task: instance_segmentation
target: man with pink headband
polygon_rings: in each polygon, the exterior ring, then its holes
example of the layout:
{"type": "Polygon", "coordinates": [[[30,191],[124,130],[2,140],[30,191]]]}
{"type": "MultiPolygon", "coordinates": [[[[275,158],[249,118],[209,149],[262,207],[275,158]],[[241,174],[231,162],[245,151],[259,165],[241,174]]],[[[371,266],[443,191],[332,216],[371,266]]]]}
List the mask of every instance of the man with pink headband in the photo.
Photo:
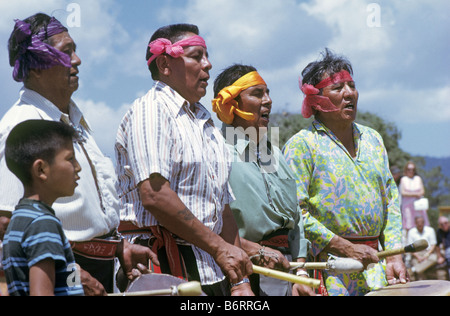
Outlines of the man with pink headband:
{"type": "Polygon", "coordinates": [[[245,278],[252,273],[252,264],[246,253],[241,249],[237,226],[228,204],[234,199],[228,183],[231,165],[223,137],[215,126],[210,114],[199,101],[205,95],[212,66],[209,61],[205,42],[200,36],[197,26],[186,24],[177,24],[160,28],[153,35],[147,48],[146,63],[155,82],[149,93],[135,101],[123,119],[116,138],[117,170],[119,177],[119,192],[124,208],[121,218],[120,231],[135,243],[148,246],[157,252],[161,266],[152,270],[185,279],[200,281],[204,292],[209,296],[253,294],[245,278]]]}
{"type": "Polygon", "coordinates": [[[0,238],[2,238],[16,204],[23,195],[23,187],[18,179],[8,169],[5,162],[5,143],[11,129],[24,120],[35,119],[61,121],[74,127],[79,135],[79,141],[74,143],[74,149],[82,170],[79,174],[81,178],[73,196],[59,199],[53,205],[57,217],[61,220],[64,232],[71,244],[75,259],[82,269],[81,279],[86,295],[105,295],[114,289],[114,261],[117,256],[123,264],[127,275],[131,276],[132,270],[138,263],[147,263],[149,258],[157,259],[149,249],[130,244],[116,233],[119,223],[119,202],[115,186],[115,171],[111,160],[103,155],[96,143],[91,130],[83,114],[71,98],[79,86],[78,72],[81,61],[76,52],[76,46],[67,29],[55,18],[40,13],[23,20],[16,20],[13,31],[8,43],[10,64],[13,68],[13,77],[15,81],[23,83],[19,99],[3,117],[0,124],[0,238]]]}
{"type": "Polygon", "coordinates": [[[301,131],[290,139],[283,149],[286,160],[298,178],[297,185],[297,195],[303,212],[305,225],[305,234],[312,244],[312,252],[317,261],[327,261],[329,255],[354,258],[361,261],[367,269],[363,272],[346,275],[327,271],[318,277],[323,280],[322,295],[364,295],[372,290],[390,284],[405,283],[409,280],[401,256],[390,257],[381,263],[377,255],[379,248],[390,249],[401,247],[402,226],[397,187],[389,168],[388,156],[381,137],[375,130],[355,123],[358,101],[358,93],[352,76],[352,66],[345,58],[335,55],[327,49],[320,60],[309,64],[302,72],[303,79],[299,84],[305,96],[302,108],[302,115],[307,118],[314,115],[315,119],[310,128],[301,131]]]}

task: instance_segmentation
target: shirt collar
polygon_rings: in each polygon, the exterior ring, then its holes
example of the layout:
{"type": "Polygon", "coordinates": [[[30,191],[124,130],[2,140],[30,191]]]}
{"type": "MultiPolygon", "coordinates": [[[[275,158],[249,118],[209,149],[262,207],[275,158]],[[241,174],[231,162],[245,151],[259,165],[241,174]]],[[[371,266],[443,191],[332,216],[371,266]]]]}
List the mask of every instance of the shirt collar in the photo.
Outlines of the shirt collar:
{"type": "Polygon", "coordinates": [[[49,116],[51,120],[56,121],[62,121],[68,124],[72,124],[77,127],[81,125],[84,128],[90,132],[90,128],[81,111],[76,105],[73,100],[70,100],[69,109],[69,115],[66,114],[60,111],[60,109],[50,101],[38,93],[30,89],[23,87],[20,93],[20,99],[27,104],[31,104],[35,106],[43,111],[49,116]]]}
{"type": "Polygon", "coordinates": [[[171,102],[167,102],[167,105],[174,115],[175,116],[179,116],[188,113],[192,114],[196,118],[203,121],[210,121],[214,126],[210,112],[200,103],[198,102],[194,104],[195,111],[193,113],[190,109],[190,103],[171,87],[165,83],[161,81],[155,81],[154,85],[157,90],[163,91],[166,95],[170,97],[171,102]]]}
{"type": "MultiPolygon", "coordinates": [[[[323,131],[327,133],[332,133],[331,130],[326,127],[323,123],[316,119],[317,120],[314,120],[312,124],[313,124],[314,128],[317,130],[323,131]]],[[[362,134],[362,133],[357,123],[353,122],[352,125],[354,138],[359,139],[362,134]]]]}
{"type": "Polygon", "coordinates": [[[16,209],[22,206],[30,206],[42,212],[49,212],[54,215],[55,215],[55,211],[48,205],[45,203],[44,202],[26,198],[22,198],[16,207],[16,209]]]}
{"type": "MultiPolygon", "coordinates": [[[[313,126],[317,131],[321,131],[325,133],[332,139],[350,156],[350,155],[341,142],[330,129],[329,129],[322,123],[318,120],[317,119],[312,123],[313,126]]],[[[363,134],[358,124],[354,122],[353,121],[352,126],[353,136],[355,148],[356,155],[356,159],[359,160],[360,154],[360,144],[362,137],[363,134]]],[[[350,158],[354,159],[353,157],[350,158]]]]}
{"type": "MultiPolygon", "coordinates": [[[[245,133],[243,129],[239,128],[234,128],[233,126],[223,123],[222,131],[224,132],[224,136],[228,143],[234,146],[238,154],[242,155],[247,148],[250,148],[247,150],[252,150],[256,152],[257,150],[257,144],[245,133]],[[227,127],[232,129],[231,135],[227,135],[227,127]]],[[[265,134],[259,144],[261,148],[261,146],[267,146],[268,149],[267,152],[270,152],[271,144],[266,134],[265,134]]],[[[262,149],[266,151],[266,148],[262,149]]],[[[260,147],[260,151],[262,150],[260,147]]]]}

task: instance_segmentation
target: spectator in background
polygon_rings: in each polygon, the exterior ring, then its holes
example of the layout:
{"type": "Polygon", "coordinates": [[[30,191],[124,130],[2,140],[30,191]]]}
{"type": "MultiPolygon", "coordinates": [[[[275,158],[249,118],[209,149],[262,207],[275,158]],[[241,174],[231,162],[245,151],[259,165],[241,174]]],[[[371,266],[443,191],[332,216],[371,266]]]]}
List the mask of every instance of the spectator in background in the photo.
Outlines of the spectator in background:
{"type": "Polygon", "coordinates": [[[415,227],[409,230],[408,235],[408,244],[414,243],[416,241],[423,239],[427,240],[429,245],[427,249],[420,252],[412,253],[412,269],[411,269],[417,280],[434,279],[435,277],[435,270],[431,269],[436,265],[437,261],[437,255],[435,251],[437,243],[435,230],[431,227],[425,225],[425,219],[421,216],[417,216],[415,219],[415,227]]]}
{"type": "Polygon", "coordinates": [[[421,177],[417,175],[415,162],[409,161],[406,165],[404,169],[404,175],[401,179],[400,184],[400,193],[402,198],[402,202],[401,207],[402,211],[403,229],[408,231],[415,226],[415,218],[418,216],[423,216],[426,226],[429,226],[429,222],[428,217],[426,211],[416,211],[414,207],[414,202],[424,196],[425,192],[424,185],[421,177]]]}
{"type": "Polygon", "coordinates": [[[446,264],[447,271],[448,275],[445,277],[450,278],[450,229],[449,221],[447,217],[441,216],[438,221],[439,227],[437,234],[437,253],[438,259],[437,263],[440,265],[446,264]],[[443,253],[442,255],[441,250],[443,253]]]}
{"type": "MultiPolygon", "coordinates": [[[[400,182],[403,175],[400,168],[398,166],[394,165],[393,165],[390,169],[394,179],[399,191],[400,191],[400,182]]],[[[399,204],[401,207],[402,203],[401,194],[399,194],[399,204]]]]}
{"type": "MultiPolygon", "coordinates": [[[[391,172],[396,184],[400,190],[400,183],[402,176],[403,176],[401,171],[399,167],[395,165],[393,165],[390,169],[391,172]]],[[[401,205],[401,201],[400,199],[400,203],[401,205]]]]}

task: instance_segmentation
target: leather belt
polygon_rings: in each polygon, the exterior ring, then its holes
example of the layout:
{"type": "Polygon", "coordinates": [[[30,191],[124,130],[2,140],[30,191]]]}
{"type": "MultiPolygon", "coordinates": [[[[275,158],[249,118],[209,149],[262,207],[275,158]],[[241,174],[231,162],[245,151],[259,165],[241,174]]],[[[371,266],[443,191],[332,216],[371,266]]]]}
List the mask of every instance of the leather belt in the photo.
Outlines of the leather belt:
{"type": "Polygon", "coordinates": [[[116,231],[115,231],[104,236],[98,237],[88,241],[77,242],[75,241],[70,241],[71,247],[74,254],[80,255],[87,258],[98,260],[113,260],[116,256],[117,248],[121,243],[123,239],[119,238],[116,231]]]}
{"type": "Polygon", "coordinates": [[[264,238],[263,240],[259,242],[260,245],[270,247],[280,248],[284,247],[285,248],[289,248],[289,243],[288,234],[289,230],[287,229],[281,229],[272,233],[265,237],[264,238]]]}

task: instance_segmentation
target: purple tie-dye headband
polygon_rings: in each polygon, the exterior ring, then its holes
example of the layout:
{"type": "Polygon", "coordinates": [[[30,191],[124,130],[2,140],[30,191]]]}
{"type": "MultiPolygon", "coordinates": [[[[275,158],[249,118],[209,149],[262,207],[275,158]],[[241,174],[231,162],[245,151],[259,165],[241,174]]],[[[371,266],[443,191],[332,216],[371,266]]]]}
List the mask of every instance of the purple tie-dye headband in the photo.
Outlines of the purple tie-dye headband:
{"type": "Polygon", "coordinates": [[[19,46],[19,49],[13,72],[13,77],[15,81],[22,82],[28,75],[30,69],[47,69],[59,65],[70,68],[71,66],[71,57],[43,41],[53,36],[68,31],[56,18],[52,17],[47,27],[41,28],[37,34],[32,34],[30,24],[20,20],[16,19],[15,30],[17,42],[19,46]]]}

